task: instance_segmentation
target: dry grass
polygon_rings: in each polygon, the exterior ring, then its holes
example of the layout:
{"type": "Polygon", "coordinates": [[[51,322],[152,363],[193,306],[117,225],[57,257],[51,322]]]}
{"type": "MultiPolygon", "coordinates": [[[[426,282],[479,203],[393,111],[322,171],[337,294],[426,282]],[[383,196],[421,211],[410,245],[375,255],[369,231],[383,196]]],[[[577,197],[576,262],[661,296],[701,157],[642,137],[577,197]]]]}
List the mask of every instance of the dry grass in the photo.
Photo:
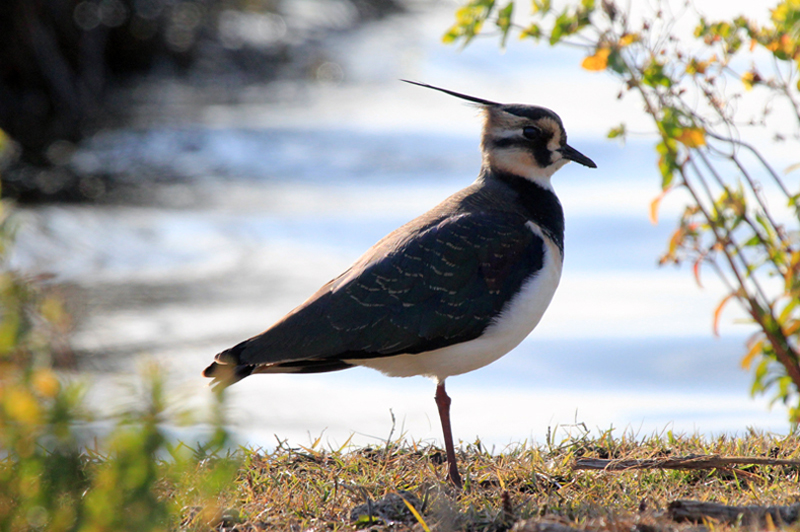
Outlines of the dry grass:
{"type": "MultiPolygon", "coordinates": [[[[394,441],[380,448],[329,450],[281,445],[271,452],[245,450],[238,477],[220,504],[229,510],[217,529],[249,531],[262,530],[435,530],[502,531],[516,526],[517,530],[554,530],[559,524],[579,528],[644,532],[697,528],[697,524],[675,524],[666,510],[671,502],[681,499],[715,502],[728,505],[789,505],[800,502],[800,467],[747,465],[726,469],[695,470],[579,471],[572,468],[577,457],[638,459],[682,456],[693,454],[800,459],[800,435],[774,436],[752,432],[746,436],[709,439],[696,436],[675,436],[669,433],[644,439],[605,433],[593,436],[583,430],[556,443],[553,438],[544,446],[522,445],[492,453],[477,443],[461,447],[458,463],[466,483],[462,492],[445,483],[444,452],[434,446],[394,441]]],[[[724,529],[737,526],[706,521],[706,529],[724,529]]],[[[200,530],[210,528],[196,520],[185,529],[200,530]]],[[[782,525],[769,521],[763,525],[768,528],[782,525]]],[[[799,530],[797,522],[787,527],[799,530]]]]}

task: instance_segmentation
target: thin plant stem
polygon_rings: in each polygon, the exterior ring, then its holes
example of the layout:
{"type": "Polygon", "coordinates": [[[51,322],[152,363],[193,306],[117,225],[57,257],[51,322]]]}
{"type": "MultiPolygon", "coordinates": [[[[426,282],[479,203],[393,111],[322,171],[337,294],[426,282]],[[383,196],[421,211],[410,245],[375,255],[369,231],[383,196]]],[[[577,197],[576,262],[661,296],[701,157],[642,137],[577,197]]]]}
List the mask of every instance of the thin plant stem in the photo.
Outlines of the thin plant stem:
{"type": "Polygon", "coordinates": [[[763,157],[758,150],[751,145],[743,141],[729,137],[723,137],[711,131],[706,131],[707,135],[718,140],[740,146],[748,150],[756,156],[764,167],[770,174],[778,186],[788,199],[790,199],[794,196],[788,191],[780,177],[771,166],[763,157]]]}
{"type": "MultiPolygon", "coordinates": [[[[779,227],[769,213],[769,211],[759,196],[755,183],[747,172],[745,168],[740,165],[734,155],[727,156],[735,162],[746,179],[770,225],[776,230],[776,234],[780,236],[779,227]]],[[[747,213],[746,208],[741,216],[744,222],[750,227],[761,243],[764,247],[769,247],[769,241],[768,236],[764,236],[759,228],[747,213]]],[[[727,191],[728,187],[724,182],[714,167],[703,152],[699,149],[695,151],[700,157],[717,182],[721,186],[727,191]]],[[[779,272],[784,273],[783,265],[776,261],[773,253],[768,254],[779,272]]],[[[784,244],[783,238],[780,244],[784,244]]]]}
{"type": "MultiPolygon", "coordinates": [[[[722,248],[724,253],[729,259],[731,267],[735,269],[734,261],[731,255],[728,251],[728,246],[732,247],[734,251],[733,256],[736,256],[744,269],[748,274],[751,270],[751,266],[747,261],[743,254],[741,249],[734,239],[732,234],[726,229],[719,226],[715,220],[711,219],[709,213],[703,209],[702,211],[714,233],[716,241],[723,244],[722,248]],[[725,233],[720,235],[720,229],[725,233]]],[[[769,300],[754,275],[748,275],[742,278],[737,268],[734,272],[740,286],[746,289],[745,279],[749,279],[754,287],[756,295],[761,298],[765,306],[769,307],[769,300]]],[[[686,158],[697,175],[702,175],[694,160],[690,155],[686,158]]],[[[699,198],[689,186],[690,192],[699,204],[699,198]]]]}

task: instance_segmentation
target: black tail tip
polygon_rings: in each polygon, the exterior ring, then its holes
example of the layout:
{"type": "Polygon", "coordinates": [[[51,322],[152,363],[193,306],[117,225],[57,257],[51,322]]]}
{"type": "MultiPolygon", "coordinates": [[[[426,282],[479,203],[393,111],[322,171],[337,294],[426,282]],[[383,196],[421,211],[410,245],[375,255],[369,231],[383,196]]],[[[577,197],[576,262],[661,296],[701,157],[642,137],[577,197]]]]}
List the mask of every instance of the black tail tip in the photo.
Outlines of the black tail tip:
{"type": "Polygon", "coordinates": [[[252,365],[232,365],[214,362],[203,370],[202,374],[204,377],[212,379],[211,386],[216,388],[220,386],[227,387],[251,375],[256,366],[252,365]]]}
{"type": "Polygon", "coordinates": [[[207,367],[202,371],[202,376],[208,378],[213,378],[218,372],[221,365],[216,362],[213,362],[207,367]]]}
{"type": "Polygon", "coordinates": [[[223,383],[227,386],[236,382],[249,375],[252,371],[252,367],[241,363],[241,354],[247,341],[244,341],[230,348],[220,352],[214,358],[216,360],[203,370],[202,374],[204,377],[214,379],[214,384],[223,383]],[[238,376],[242,371],[242,366],[247,367],[251,367],[250,371],[245,374],[238,376]]]}

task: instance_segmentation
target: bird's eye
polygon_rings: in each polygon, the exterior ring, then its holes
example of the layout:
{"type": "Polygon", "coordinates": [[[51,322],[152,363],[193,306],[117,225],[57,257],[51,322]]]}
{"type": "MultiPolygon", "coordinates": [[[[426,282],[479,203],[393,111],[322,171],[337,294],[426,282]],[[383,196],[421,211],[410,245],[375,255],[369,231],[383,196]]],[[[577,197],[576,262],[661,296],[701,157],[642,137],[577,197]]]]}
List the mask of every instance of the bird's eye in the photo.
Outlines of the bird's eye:
{"type": "Polygon", "coordinates": [[[542,132],[540,128],[533,126],[527,126],[523,128],[523,136],[528,139],[532,140],[540,138],[542,136],[542,132]]]}

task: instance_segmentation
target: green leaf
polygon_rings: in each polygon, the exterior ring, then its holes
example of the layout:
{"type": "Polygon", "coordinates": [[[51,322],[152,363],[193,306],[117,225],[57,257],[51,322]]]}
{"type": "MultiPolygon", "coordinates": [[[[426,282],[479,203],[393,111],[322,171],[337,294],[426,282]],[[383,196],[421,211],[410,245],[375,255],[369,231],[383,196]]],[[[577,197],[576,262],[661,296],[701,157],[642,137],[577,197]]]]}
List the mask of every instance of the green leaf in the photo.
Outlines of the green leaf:
{"type": "Polygon", "coordinates": [[[533,13],[539,13],[543,15],[548,13],[552,9],[551,0],[533,0],[532,5],[533,13]]]}
{"type": "Polygon", "coordinates": [[[620,125],[614,128],[610,129],[606,137],[610,139],[621,137],[624,141],[627,131],[626,130],[626,126],[623,122],[620,125]]]}
{"type": "Polygon", "coordinates": [[[701,16],[699,24],[696,27],[694,31],[694,36],[697,38],[703,37],[708,34],[709,30],[709,26],[705,18],[701,16]]]}
{"type": "Polygon", "coordinates": [[[5,132],[1,129],[0,130],[0,156],[7,149],[10,143],[10,139],[5,132]]]}
{"type": "Polygon", "coordinates": [[[498,18],[496,23],[502,33],[501,43],[501,47],[505,48],[506,43],[510,28],[511,28],[511,22],[514,6],[513,0],[511,0],[498,14],[498,18]]]}
{"type": "Polygon", "coordinates": [[[581,4],[579,9],[577,10],[576,17],[578,24],[578,29],[590,24],[590,16],[595,8],[595,0],[581,0],[581,4]]]}
{"type": "Polygon", "coordinates": [[[455,14],[456,20],[455,24],[448,30],[442,38],[444,43],[453,43],[460,39],[464,40],[463,45],[466,46],[476,35],[480,33],[482,26],[485,21],[491,14],[494,8],[495,0],[474,0],[457,9],[455,14]]]}
{"type": "Polygon", "coordinates": [[[766,232],[768,237],[774,239],[776,234],[775,229],[766,217],[761,214],[762,213],[756,211],[755,218],[759,225],[763,227],[766,232]]]}
{"type": "Polygon", "coordinates": [[[680,116],[681,116],[680,112],[671,107],[664,107],[661,120],[657,122],[660,131],[669,138],[668,141],[670,146],[673,151],[677,151],[677,146],[675,143],[674,139],[681,134],[683,127],[681,124],[680,116]]]}
{"type": "MultiPolygon", "coordinates": [[[[5,308],[4,313],[3,320],[0,324],[0,355],[4,355],[10,352],[18,343],[18,337],[21,325],[21,320],[17,308],[5,308]]],[[[3,299],[11,299],[5,297],[3,299]]]]}
{"type": "Polygon", "coordinates": [[[741,223],[744,219],[743,216],[737,215],[735,217],[734,215],[732,222],[729,227],[728,230],[729,232],[733,232],[741,223]]]}
{"type": "Polygon", "coordinates": [[[358,529],[365,528],[374,524],[378,523],[379,521],[378,519],[366,514],[361,514],[355,522],[352,523],[355,528],[358,529]]]}
{"type": "MultiPolygon", "coordinates": [[[[755,396],[765,391],[767,387],[766,377],[768,372],[768,367],[770,359],[764,355],[761,359],[755,370],[753,385],[751,389],[751,395],[755,396]]],[[[764,353],[766,354],[771,350],[770,346],[765,346],[764,353]]]]}
{"type": "Polygon", "coordinates": [[[612,50],[608,58],[608,67],[613,71],[619,74],[624,74],[629,70],[623,59],[621,54],[618,49],[612,49],[612,50]]]}
{"type": "Polygon", "coordinates": [[[800,301],[796,298],[792,298],[785,306],[781,311],[778,318],[778,321],[783,324],[790,316],[793,311],[797,306],[800,301]]]}
{"type": "Polygon", "coordinates": [[[782,376],[776,379],[776,383],[778,386],[778,390],[770,401],[770,406],[772,406],[779,401],[787,404],[790,394],[790,386],[792,382],[790,376],[782,376]]]}
{"type": "Polygon", "coordinates": [[[657,144],[656,149],[660,156],[658,162],[658,167],[662,177],[662,190],[665,190],[671,186],[674,179],[675,171],[679,168],[677,164],[676,157],[677,154],[674,146],[671,146],[668,139],[657,144]]]}
{"type": "Polygon", "coordinates": [[[577,18],[566,11],[564,11],[556,19],[550,38],[550,45],[554,45],[561,41],[563,37],[570,35],[572,32],[571,27],[577,27],[577,18]]]}
{"type": "Polygon", "coordinates": [[[461,35],[461,33],[456,26],[452,26],[442,37],[442,42],[446,44],[451,44],[455,42],[461,35]]]}
{"type": "Polygon", "coordinates": [[[662,159],[659,159],[659,169],[662,175],[662,185],[661,183],[662,190],[665,190],[671,186],[674,179],[674,167],[670,164],[662,159]]]}
{"type": "Polygon", "coordinates": [[[743,244],[744,247],[750,247],[757,246],[759,245],[761,241],[758,235],[754,235],[743,244]]]}
{"type": "Polygon", "coordinates": [[[643,76],[642,80],[645,84],[654,88],[661,86],[669,88],[673,83],[670,77],[665,74],[664,69],[664,65],[654,59],[642,72],[643,76]]]}
{"type": "Polygon", "coordinates": [[[523,30],[520,34],[520,40],[528,37],[532,38],[537,41],[541,38],[541,29],[538,25],[534,23],[529,26],[523,30]]]}

